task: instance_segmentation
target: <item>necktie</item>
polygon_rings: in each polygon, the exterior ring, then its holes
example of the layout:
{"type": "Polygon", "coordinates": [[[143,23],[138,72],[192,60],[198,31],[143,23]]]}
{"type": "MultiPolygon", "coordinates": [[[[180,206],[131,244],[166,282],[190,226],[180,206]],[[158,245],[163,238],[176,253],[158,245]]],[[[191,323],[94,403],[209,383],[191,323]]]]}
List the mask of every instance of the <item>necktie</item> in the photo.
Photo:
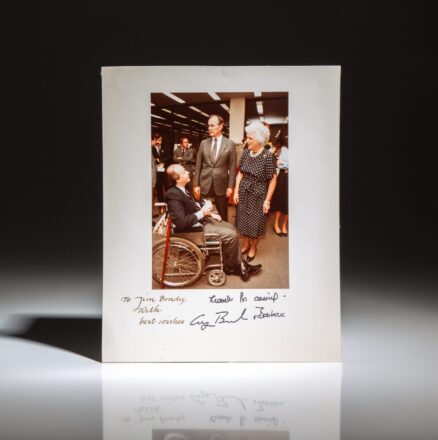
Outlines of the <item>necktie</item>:
{"type": "Polygon", "coordinates": [[[199,205],[193,197],[189,192],[188,190],[185,190],[185,194],[188,196],[191,201],[194,211],[195,212],[199,211],[201,209],[199,205]]]}
{"type": "Polygon", "coordinates": [[[215,162],[216,158],[217,144],[217,140],[215,137],[212,150],[212,161],[215,162]]]}

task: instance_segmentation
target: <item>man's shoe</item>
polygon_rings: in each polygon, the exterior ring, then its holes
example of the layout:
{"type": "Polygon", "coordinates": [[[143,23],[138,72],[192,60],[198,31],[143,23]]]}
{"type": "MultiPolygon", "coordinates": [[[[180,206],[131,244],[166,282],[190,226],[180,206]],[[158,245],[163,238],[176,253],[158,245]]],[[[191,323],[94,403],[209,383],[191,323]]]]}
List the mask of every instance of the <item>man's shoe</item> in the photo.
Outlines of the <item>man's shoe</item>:
{"type": "Polygon", "coordinates": [[[261,264],[254,265],[250,265],[247,261],[244,261],[244,263],[248,272],[252,275],[259,272],[261,270],[262,266],[261,264]]]}
{"type": "Polygon", "coordinates": [[[241,278],[244,282],[248,281],[250,277],[250,273],[249,269],[247,269],[246,265],[243,261],[240,265],[240,274],[241,278]]]}

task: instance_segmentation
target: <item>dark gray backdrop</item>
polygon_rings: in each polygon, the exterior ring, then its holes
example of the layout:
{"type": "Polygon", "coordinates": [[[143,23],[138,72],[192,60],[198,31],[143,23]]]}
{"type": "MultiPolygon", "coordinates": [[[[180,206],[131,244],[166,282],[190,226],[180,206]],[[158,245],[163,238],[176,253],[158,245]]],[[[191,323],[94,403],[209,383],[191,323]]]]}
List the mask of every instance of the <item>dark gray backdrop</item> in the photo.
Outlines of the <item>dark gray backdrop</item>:
{"type": "Polygon", "coordinates": [[[413,9],[403,5],[383,6],[371,2],[335,4],[267,4],[262,7],[248,1],[207,5],[159,2],[88,3],[40,1],[7,3],[5,16],[7,20],[3,70],[7,77],[2,92],[5,128],[2,161],[0,280],[1,293],[8,301],[37,298],[37,292],[53,292],[51,303],[56,310],[57,298],[65,297],[73,300],[78,290],[85,289],[89,310],[99,313],[102,260],[102,178],[101,93],[100,67],[115,65],[342,65],[341,128],[341,246],[343,283],[354,282],[388,283],[397,288],[414,287],[417,296],[437,291],[437,193],[434,125],[437,88],[432,29],[428,12],[419,1],[413,9]],[[227,32],[212,32],[211,22],[222,23],[227,32]],[[78,282],[82,289],[68,289],[78,282]]]}

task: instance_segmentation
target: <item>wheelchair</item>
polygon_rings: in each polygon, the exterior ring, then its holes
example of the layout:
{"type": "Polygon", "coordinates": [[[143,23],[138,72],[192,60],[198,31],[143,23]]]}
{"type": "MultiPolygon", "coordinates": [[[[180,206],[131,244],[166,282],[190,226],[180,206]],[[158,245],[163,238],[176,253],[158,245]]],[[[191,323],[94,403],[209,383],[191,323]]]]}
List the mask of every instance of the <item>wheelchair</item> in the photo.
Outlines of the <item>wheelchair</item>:
{"type": "Polygon", "coordinates": [[[203,227],[194,227],[189,232],[177,233],[173,231],[174,226],[171,222],[166,203],[155,203],[155,206],[164,207],[165,211],[153,229],[152,233],[166,237],[154,243],[152,250],[152,276],[161,286],[176,288],[187,287],[194,283],[203,275],[208,274],[208,281],[211,286],[219,287],[225,284],[226,280],[223,263],[222,244],[218,234],[205,234],[203,227]],[[219,255],[219,263],[207,264],[209,257],[214,254],[219,255]]]}

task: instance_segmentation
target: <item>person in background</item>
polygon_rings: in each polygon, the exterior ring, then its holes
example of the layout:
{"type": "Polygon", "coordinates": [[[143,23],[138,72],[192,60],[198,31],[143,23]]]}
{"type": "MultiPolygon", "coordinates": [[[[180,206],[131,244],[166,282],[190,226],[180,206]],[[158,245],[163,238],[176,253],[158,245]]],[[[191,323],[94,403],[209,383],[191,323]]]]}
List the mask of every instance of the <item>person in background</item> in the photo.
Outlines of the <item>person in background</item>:
{"type": "Polygon", "coordinates": [[[193,188],[192,181],[194,172],[195,154],[194,150],[189,146],[189,141],[187,137],[181,137],[179,146],[175,150],[173,156],[173,162],[182,165],[189,173],[190,180],[186,186],[192,195],[193,193],[193,188]]]}
{"type": "Polygon", "coordinates": [[[264,148],[270,137],[270,130],[259,121],[246,126],[248,148],[243,151],[240,161],[240,170],[237,176],[234,194],[234,201],[237,206],[236,211],[236,230],[246,238],[242,253],[248,252],[247,261],[252,261],[256,255],[258,238],[265,234],[267,216],[269,212],[271,200],[276,184],[276,167],[275,158],[270,151],[264,148]]]}
{"type": "Polygon", "coordinates": [[[165,193],[169,186],[168,181],[166,174],[166,168],[170,165],[171,161],[171,156],[166,148],[162,144],[162,134],[156,133],[152,136],[153,142],[152,152],[156,169],[156,183],[155,187],[156,189],[158,202],[164,202],[164,197],[165,193]]]}
{"type": "Polygon", "coordinates": [[[277,139],[271,150],[276,159],[277,169],[277,182],[271,204],[271,212],[275,212],[275,220],[273,228],[275,233],[279,236],[286,237],[288,236],[288,172],[289,168],[288,153],[288,148],[283,145],[283,139],[277,139]]]}
{"type": "Polygon", "coordinates": [[[202,194],[202,198],[213,197],[217,210],[224,221],[228,220],[228,197],[232,194],[235,183],[236,175],[236,150],[234,142],[222,135],[224,120],[220,115],[211,115],[208,121],[208,129],[210,137],[202,141],[197,154],[193,185],[194,195],[198,200],[202,194]]]}
{"type": "Polygon", "coordinates": [[[155,141],[154,136],[152,136],[151,143],[151,172],[152,188],[154,189],[156,185],[157,172],[156,167],[156,161],[154,155],[155,145],[155,141]]]}

